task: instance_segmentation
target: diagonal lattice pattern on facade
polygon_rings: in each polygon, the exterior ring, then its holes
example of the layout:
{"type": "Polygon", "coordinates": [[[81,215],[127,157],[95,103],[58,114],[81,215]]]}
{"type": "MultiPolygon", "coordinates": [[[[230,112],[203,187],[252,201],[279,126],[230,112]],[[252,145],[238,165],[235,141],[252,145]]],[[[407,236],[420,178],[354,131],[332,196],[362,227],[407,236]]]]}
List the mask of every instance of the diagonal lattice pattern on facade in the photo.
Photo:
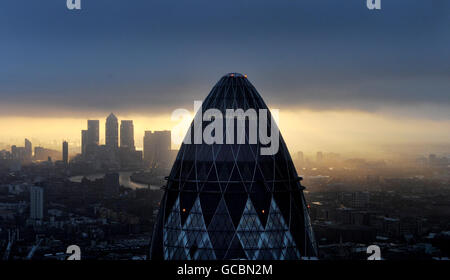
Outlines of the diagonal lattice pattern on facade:
{"type": "MultiPolygon", "coordinates": [[[[280,135],[278,152],[273,155],[260,155],[260,144],[249,144],[248,138],[249,132],[246,125],[246,144],[183,144],[170,173],[152,239],[150,254],[151,259],[199,260],[242,259],[257,260],[266,259],[286,260],[317,256],[317,250],[301,184],[282,136],[280,135]]],[[[224,115],[226,109],[268,109],[262,98],[245,76],[234,72],[221,78],[203,102],[202,112],[212,108],[219,109],[224,115]]],[[[271,122],[267,128],[270,132],[271,122]]],[[[205,121],[204,127],[209,124],[205,121]]]]}

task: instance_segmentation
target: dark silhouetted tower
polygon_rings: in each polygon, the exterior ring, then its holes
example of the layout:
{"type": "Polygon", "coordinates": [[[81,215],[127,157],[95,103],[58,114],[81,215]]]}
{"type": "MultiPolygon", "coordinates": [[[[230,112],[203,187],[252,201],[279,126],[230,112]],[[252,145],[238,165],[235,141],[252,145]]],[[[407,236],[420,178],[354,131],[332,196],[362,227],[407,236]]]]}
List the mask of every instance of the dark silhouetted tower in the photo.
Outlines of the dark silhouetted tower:
{"type": "Polygon", "coordinates": [[[68,163],[68,143],[67,141],[63,141],[62,146],[62,158],[63,162],[67,167],[68,163]]]}
{"type": "MultiPolygon", "coordinates": [[[[151,259],[247,259],[251,260],[270,259],[298,259],[317,256],[317,249],[305,200],[302,186],[283,138],[279,134],[279,151],[273,155],[260,155],[261,143],[249,144],[247,133],[246,144],[182,144],[169,176],[160,208],[151,243],[150,254],[151,259]]],[[[202,112],[212,108],[220,110],[224,116],[227,109],[256,110],[268,108],[252,84],[242,74],[232,73],[221,78],[203,102],[202,112]]],[[[270,132],[271,122],[266,126],[270,132]]],[[[207,122],[202,124],[205,129],[207,122]]],[[[191,131],[195,130],[191,124],[191,131]]]]}
{"type": "Polygon", "coordinates": [[[118,121],[117,117],[112,113],[107,117],[106,121],[105,130],[105,144],[108,148],[115,149],[118,147],[118,138],[119,134],[118,121]]]}
{"type": "Polygon", "coordinates": [[[25,139],[25,161],[31,161],[32,159],[32,143],[27,139],[25,139]]]}
{"type": "Polygon", "coordinates": [[[34,186],[30,188],[30,218],[34,220],[42,220],[44,216],[44,211],[43,207],[44,201],[44,192],[43,188],[34,186]]]}
{"type": "Polygon", "coordinates": [[[134,142],[134,130],[133,121],[131,120],[123,120],[121,121],[120,130],[120,147],[122,148],[126,148],[134,150],[135,149],[134,142]]]}
{"type": "Polygon", "coordinates": [[[90,156],[94,155],[96,153],[99,143],[99,120],[88,120],[88,126],[86,138],[85,153],[85,155],[90,156]]]}
{"type": "Polygon", "coordinates": [[[84,157],[86,154],[86,148],[88,141],[88,131],[86,130],[82,130],[81,133],[81,152],[84,157]]]}
{"type": "Polygon", "coordinates": [[[87,139],[87,145],[98,145],[99,143],[99,120],[88,120],[87,139]]]}
{"type": "Polygon", "coordinates": [[[146,131],[143,140],[143,150],[144,160],[150,165],[154,166],[171,167],[169,166],[171,147],[171,131],[146,131]]]}

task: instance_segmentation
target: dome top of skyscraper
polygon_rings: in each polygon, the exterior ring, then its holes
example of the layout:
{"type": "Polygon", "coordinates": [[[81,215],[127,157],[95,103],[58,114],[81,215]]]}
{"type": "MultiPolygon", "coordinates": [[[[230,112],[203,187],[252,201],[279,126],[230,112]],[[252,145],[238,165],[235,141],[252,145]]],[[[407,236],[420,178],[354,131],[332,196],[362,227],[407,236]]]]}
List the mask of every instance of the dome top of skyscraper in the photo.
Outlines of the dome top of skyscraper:
{"type": "Polygon", "coordinates": [[[256,89],[248,79],[247,76],[239,73],[228,73],[221,78],[214,86],[210,93],[205,99],[203,103],[203,111],[212,108],[219,109],[224,113],[226,109],[245,109],[243,110],[252,109],[268,109],[266,105],[256,89]]]}
{"type": "MultiPolygon", "coordinates": [[[[274,154],[263,154],[259,152],[263,144],[259,142],[250,143],[248,136],[249,126],[244,127],[244,143],[219,143],[207,144],[203,141],[194,145],[195,122],[193,122],[188,136],[192,140],[182,144],[170,173],[152,239],[150,254],[151,259],[191,259],[196,260],[219,259],[247,259],[251,260],[274,259],[297,259],[317,256],[317,249],[301,184],[288,150],[281,134],[275,134],[279,143],[279,150],[274,154]]],[[[205,112],[210,109],[220,110],[223,114],[230,109],[254,110],[261,114],[267,113],[267,119],[271,115],[266,105],[256,89],[244,75],[237,73],[228,73],[217,82],[203,102],[201,112],[205,112]]],[[[267,122],[265,131],[271,131],[277,123],[267,122]]],[[[202,132],[210,123],[203,122],[199,126],[202,132]]],[[[227,135],[227,128],[224,124],[222,135],[227,135]]]]}
{"type": "Polygon", "coordinates": [[[248,75],[234,72],[233,73],[229,73],[225,75],[219,80],[215,86],[215,87],[228,86],[226,87],[233,86],[242,86],[251,85],[251,83],[247,80],[247,76],[248,75]]]}
{"type": "Polygon", "coordinates": [[[244,75],[240,73],[234,72],[233,73],[229,73],[224,76],[225,77],[229,77],[242,78],[246,78],[247,76],[248,75],[244,75]]]}

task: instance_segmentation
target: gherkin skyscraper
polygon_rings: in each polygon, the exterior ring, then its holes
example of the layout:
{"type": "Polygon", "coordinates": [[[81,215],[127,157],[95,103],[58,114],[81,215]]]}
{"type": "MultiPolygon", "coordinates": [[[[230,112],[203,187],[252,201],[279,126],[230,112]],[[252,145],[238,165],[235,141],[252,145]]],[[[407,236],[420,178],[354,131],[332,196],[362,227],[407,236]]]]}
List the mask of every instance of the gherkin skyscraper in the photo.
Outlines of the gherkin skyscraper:
{"type": "MultiPolygon", "coordinates": [[[[260,260],[287,260],[317,257],[317,249],[301,184],[285,143],[280,133],[278,152],[272,155],[262,155],[259,150],[263,146],[258,140],[256,144],[249,142],[249,129],[248,124],[245,128],[246,143],[236,144],[182,144],[169,176],[151,241],[150,259],[183,260],[224,260],[237,259],[260,260]]],[[[221,78],[203,102],[200,114],[209,109],[218,109],[225,115],[227,109],[258,110],[268,108],[254,86],[248,81],[247,77],[237,73],[230,73],[221,78]]],[[[267,131],[271,131],[271,122],[267,122],[267,131]]],[[[203,129],[209,122],[203,122],[203,129]]],[[[194,122],[190,131],[194,131],[194,122]]]]}

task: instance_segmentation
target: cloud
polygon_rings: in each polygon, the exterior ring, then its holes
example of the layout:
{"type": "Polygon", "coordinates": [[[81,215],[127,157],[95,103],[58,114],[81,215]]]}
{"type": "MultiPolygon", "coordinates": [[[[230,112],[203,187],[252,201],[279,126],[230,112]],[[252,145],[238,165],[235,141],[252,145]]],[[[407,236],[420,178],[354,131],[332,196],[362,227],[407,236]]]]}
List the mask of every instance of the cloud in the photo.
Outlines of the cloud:
{"type": "Polygon", "coordinates": [[[0,115],[75,115],[101,114],[111,111],[151,113],[166,112],[181,106],[190,106],[194,100],[203,99],[218,79],[227,72],[245,72],[269,104],[327,110],[348,110],[381,111],[386,110],[404,112],[404,108],[441,107],[433,117],[446,117],[442,112],[449,108],[450,76],[450,34],[447,29],[450,22],[449,3],[444,0],[423,1],[415,0],[384,1],[382,12],[367,11],[364,0],[339,1],[325,0],[293,1],[289,0],[271,1],[228,1],[226,5],[219,1],[152,1],[148,0],[124,1],[84,1],[82,12],[72,12],[65,9],[65,1],[27,1],[7,0],[0,12],[0,34],[3,42],[0,46],[0,115]]]}

